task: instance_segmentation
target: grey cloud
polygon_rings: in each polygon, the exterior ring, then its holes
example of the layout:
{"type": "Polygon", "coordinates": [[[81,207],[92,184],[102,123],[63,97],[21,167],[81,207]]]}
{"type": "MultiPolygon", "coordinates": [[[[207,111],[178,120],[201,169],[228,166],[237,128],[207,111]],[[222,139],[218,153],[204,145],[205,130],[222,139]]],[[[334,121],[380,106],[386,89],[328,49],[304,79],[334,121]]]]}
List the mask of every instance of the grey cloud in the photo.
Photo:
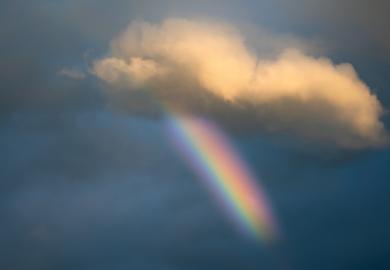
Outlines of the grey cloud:
{"type": "Polygon", "coordinates": [[[320,0],[310,1],[304,0],[290,1],[278,0],[285,9],[290,19],[291,23],[297,27],[301,27],[306,28],[309,24],[311,34],[316,31],[328,39],[328,44],[332,46],[337,50],[348,52],[348,50],[354,51],[359,54],[377,55],[377,57],[382,57],[388,59],[390,48],[390,35],[387,29],[390,24],[390,20],[387,12],[390,8],[389,2],[385,0],[375,0],[373,1],[363,0],[324,1],[320,0]],[[367,48],[372,52],[366,52],[367,48]]]}

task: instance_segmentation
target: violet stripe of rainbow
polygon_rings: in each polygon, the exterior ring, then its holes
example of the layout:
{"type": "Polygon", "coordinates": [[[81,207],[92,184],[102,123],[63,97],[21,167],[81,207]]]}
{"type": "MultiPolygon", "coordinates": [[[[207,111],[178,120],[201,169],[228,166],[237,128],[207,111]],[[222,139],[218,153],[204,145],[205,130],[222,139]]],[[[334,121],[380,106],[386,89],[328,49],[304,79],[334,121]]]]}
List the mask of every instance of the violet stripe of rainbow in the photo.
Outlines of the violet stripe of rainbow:
{"type": "Polygon", "coordinates": [[[172,114],[167,118],[168,130],[169,134],[178,151],[182,154],[190,167],[198,174],[229,216],[243,233],[265,240],[272,240],[276,235],[276,225],[269,205],[259,182],[255,180],[245,164],[239,157],[226,137],[215,125],[210,122],[200,118],[190,117],[182,117],[172,114]]]}

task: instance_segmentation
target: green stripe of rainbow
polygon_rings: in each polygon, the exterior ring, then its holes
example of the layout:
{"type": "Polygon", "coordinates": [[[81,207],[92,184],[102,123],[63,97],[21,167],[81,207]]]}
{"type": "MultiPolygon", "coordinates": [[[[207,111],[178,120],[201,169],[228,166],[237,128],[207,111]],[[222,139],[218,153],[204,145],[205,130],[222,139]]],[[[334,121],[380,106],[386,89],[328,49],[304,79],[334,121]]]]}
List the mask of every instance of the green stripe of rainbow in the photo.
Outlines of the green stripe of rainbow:
{"type": "Polygon", "coordinates": [[[210,122],[200,118],[188,117],[179,117],[175,115],[171,115],[167,120],[168,126],[168,131],[173,142],[189,164],[206,184],[226,212],[238,226],[241,231],[248,235],[251,235],[266,240],[272,240],[276,235],[276,228],[272,212],[258,181],[256,181],[232,147],[228,140],[217,127],[210,122]]]}

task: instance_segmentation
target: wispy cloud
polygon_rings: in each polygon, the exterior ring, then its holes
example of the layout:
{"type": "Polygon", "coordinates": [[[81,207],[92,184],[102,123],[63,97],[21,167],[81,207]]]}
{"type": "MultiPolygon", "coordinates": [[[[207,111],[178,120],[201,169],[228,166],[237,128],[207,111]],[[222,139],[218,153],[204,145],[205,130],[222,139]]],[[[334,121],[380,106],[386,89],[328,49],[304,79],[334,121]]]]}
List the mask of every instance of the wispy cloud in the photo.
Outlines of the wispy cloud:
{"type": "Polygon", "coordinates": [[[59,70],[57,74],[61,76],[62,76],[73,79],[77,80],[81,80],[85,78],[86,77],[85,73],[80,70],[79,70],[75,68],[71,68],[65,67],[60,70],[59,70]]]}

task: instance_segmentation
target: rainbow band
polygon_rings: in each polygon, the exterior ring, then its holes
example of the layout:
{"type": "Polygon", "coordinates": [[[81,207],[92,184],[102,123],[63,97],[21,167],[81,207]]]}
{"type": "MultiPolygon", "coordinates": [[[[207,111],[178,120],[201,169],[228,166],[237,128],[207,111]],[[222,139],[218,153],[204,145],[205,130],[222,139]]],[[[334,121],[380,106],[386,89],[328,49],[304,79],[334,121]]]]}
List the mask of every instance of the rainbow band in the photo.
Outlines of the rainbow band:
{"type": "Polygon", "coordinates": [[[275,236],[275,223],[265,196],[259,185],[249,172],[244,163],[235,152],[228,140],[217,128],[217,127],[209,122],[199,118],[187,117],[180,117],[172,115],[167,119],[169,133],[175,144],[188,163],[205,182],[207,186],[222,205],[225,210],[238,226],[240,230],[246,234],[269,240],[275,236]]]}

